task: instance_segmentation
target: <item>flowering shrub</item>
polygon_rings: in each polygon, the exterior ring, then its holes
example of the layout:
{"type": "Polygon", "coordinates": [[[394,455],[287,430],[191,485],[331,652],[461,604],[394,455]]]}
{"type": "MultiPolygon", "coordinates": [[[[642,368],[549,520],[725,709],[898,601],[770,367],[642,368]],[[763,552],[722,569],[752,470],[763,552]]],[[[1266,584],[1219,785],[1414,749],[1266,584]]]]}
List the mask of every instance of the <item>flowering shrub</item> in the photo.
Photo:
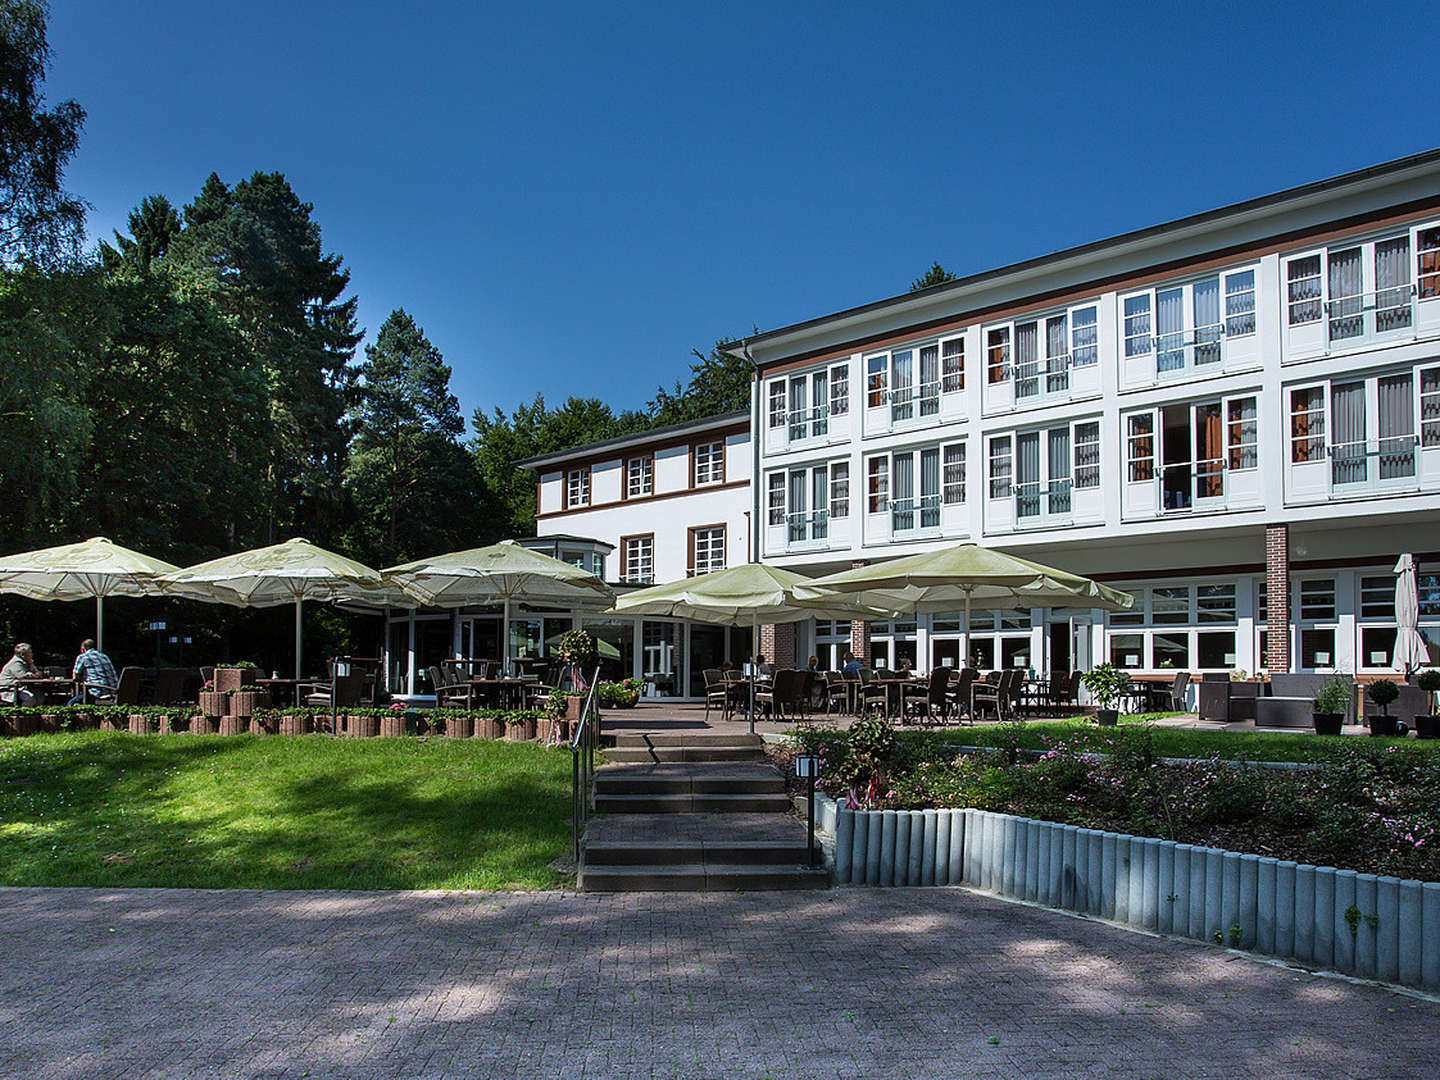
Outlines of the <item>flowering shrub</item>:
{"type": "Polygon", "coordinates": [[[599,704],[606,708],[631,708],[637,706],[644,684],[642,679],[628,678],[618,682],[601,681],[597,693],[599,704]]]}
{"type": "Polygon", "coordinates": [[[800,746],[821,759],[818,786],[854,808],[972,807],[1053,821],[1403,877],[1440,881],[1440,756],[1423,746],[1375,746],[1363,738],[1315,748],[1315,769],[1275,769],[1213,757],[1168,764],[1157,753],[1151,732],[1142,725],[1122,727],[1099,754],[1085,734],[1046,738],[1039,754],[1004,745],[965,755],[926,734],[898,733],[880,721],[863,721],[846,732],[801,728],[795,733],[800,746]]]}

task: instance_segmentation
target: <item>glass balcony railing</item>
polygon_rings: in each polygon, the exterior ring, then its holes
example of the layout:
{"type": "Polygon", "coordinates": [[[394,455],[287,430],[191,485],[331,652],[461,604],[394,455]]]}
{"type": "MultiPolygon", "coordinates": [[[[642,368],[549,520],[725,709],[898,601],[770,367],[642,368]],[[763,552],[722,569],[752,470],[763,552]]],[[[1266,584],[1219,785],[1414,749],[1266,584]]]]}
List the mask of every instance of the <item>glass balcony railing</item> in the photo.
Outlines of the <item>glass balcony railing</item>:
{"type": "Polygon", "coordinates": [[[913,498],[902,498],[892,499],[890,503],[891,527],[891,535],[910,533],[919,530],[933,530],[941,528],[941,499],[938,494],[913,498]]]}
{"type": "Polygon", "coordinates": [[[1055,479],[1046,485],[1039,482],[1018,482],[1014,488],[1015,520],[1019,527],[1071,523],[1073,519],[1073,482],[1069,479],[1055,479]]]}
{"type": "Polygon", "coordinates": [[[1049,397],[1067,395],[1070,389],[1070,377],[1071,357],[1067,354],[1018,362],[1013,367],[1014,391],[1016,402],[1039,400],[1049,397]]]}
{"type": "Polygon", "coordinates": [[[1388,339],[1413,333],[1416,324],[1414,308],[1416,293],[1414,285],[1406,284],[1371,292],[1332,298],[1324,304],[1329,343],[1334,347],[1361,345],[1376,339],[1388,339]]]}
{"type": "Polygon", "coordinates": [[[1419,440],[1413,435],[1379,438],[1376,442],[1360,441],[1333,444],[1329,447],[1331,492],[1338,495],[1361,494],[1374,490],[1387,490],[1413,488],[1418,484],[1417,451],[1419,440]]]}
{"type": "Polygon", "coordinates": [[[787,545],[791,546],[808,544],[829,539],[829,515],[827,510],[815,512],[794,512],[787,515],[787,545]]]}

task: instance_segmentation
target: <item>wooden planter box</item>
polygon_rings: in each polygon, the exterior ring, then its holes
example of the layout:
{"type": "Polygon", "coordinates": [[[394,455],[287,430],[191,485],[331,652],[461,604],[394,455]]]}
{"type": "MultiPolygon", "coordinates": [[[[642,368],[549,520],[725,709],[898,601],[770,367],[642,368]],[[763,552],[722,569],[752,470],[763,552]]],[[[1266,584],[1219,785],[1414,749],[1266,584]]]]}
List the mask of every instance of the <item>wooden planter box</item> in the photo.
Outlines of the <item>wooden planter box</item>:
{"type": "Polygon", "coordinates": [[[40,714],[38,726],[38,730],[47,733],[54,733],[59,732],[62,728],[63,718],[61,714],[52,712],[40,714]]]}
{"type": "Polygon", "coordinates": [[[131,714],[128,718],[128,730],[131,734],[136,735],[149,734],[152,730],[150,722],[150,718],[142,714],[131,714]]]}
{"type": "Polygon", "coordinates": [[[402,737],[406,735],[406,722],[405,713],[398,712],[388,713],[379,719],[379,737],[402,737]]]}
{"type": "Polygon", "coordinates": [[[218,719],[197,714],[190,721],[189,730],[190,734],[215,734],[218,730],[218,719]]]}
{"type": "Polygon", "coordinates": [[[256,669],[250,668],[240,668],[222,667],[216,666],[214,673],[214,688],[216,692],[224,693],[228,691],[236,691],[255,684],[257,673],[256,669]]]}
{"type": "Polygon", "coordinates": [[[283,736],[294,736],[307,735],[313,733],[314,727],[313,717],[309,714],[291,714],[287,713],[280,716],[279,723],[279,734],[283,736]]]}
{"type": "Polygon", "coordinates": [[[198,707],[205,715],[216,718],[226,715],[229,710],[229,698],[224,692],[203,691],[198,694],[198,707]]]}
{"type": "Polygon", "coordinates": [[[532,717],[527,717],[519,724],[507,723],[505,738],[512,741],[532,741],[538,737],[538,721],[532,717]]]}
{"type": "Polygon", "coordinates": [[[219,719],[218,724],[219,735],[238,735],[248,733],[250,726],[250,716],[228,715],[219,719]]]}
{"type": "Polygon", "coordinates": [[[249,718],[253,716],[256,710],[268,707],[269,701],[268,692],[262,689],[240,691],[230,695],[229,702],[228,715],[234,717],[249,718]]]}
{"type": "Polygon", "coordinates": [[[380,733],[380,718],[375,716],[350,714],[344,717],[346,735],[351,737],[366,738],[378,737],[380,733]]]}
{"type": "Polygon", "coordinates": [[[38,729],[39,721],[36,715],[20,709],[0,709],[0,734],[14,737],[27,736],[34,733],[38,729]]]}
{"type": "Polygon", "coordinates": [[[468,738],[473,736],[475,727],[474,718],[469,716],[451,716],[445,718],[445,735],[450,738],[468,738]]]}

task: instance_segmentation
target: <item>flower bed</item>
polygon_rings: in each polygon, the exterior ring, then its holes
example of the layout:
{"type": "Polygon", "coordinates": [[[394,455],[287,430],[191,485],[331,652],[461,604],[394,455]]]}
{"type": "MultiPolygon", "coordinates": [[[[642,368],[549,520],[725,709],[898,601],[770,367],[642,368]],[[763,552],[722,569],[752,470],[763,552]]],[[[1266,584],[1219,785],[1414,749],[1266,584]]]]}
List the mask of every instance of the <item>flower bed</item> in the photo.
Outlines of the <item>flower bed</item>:
{"type": "Polygon", "coordinates": [[[1163,764],[1148,727],[1121,728],[1112,738],[1109,755],[1096,756],[1083,737],[1049,737],[1038,760],[1026,760],[1018,751],[1018,741],[983,754],[961,754],[933,737],[897,733],[881,722],[860,722],[846,732],[802,728],[796,733],[800,745],[821,755],[820,787],[863,809],[971,808],[1078,826],[1406,878],[1440,881],[1440,773],[1433,753],[1424,748],[1349,739],[1315,747],[1313,770],[1237,768],[1216,756],[1184,764],[1163,764]]]}

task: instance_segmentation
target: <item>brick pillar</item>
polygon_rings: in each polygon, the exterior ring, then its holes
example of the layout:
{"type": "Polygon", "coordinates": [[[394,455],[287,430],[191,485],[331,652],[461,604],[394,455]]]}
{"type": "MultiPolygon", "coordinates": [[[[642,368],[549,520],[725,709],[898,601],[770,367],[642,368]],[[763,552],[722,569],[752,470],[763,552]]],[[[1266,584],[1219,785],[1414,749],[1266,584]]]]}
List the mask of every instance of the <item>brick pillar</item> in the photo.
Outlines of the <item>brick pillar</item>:
{"type": "MultiPolygon", "coordinates": [[[[869,622],[862,620],[855,620],[851,622],[850,645],[850,650],[861,663],[868,665],[871,658],[871,627],[869,622]]],[[[852,569],[857,569],[869,564],[864,560],[852,561],[852,569]]]]}
{"type": "Polygon", "coordinates": [[[777,625],[773,624],[760,624],[758,640],[754,644],[752,651],[754,655],[763,656],[767,662],[775,663],[777,625]]]}
{"type": "Polygon", "coordinates": [[[1264,659],[1266,670],[1272,675],[1290,673],[1290,641],[1291,633],[1290,614],[1288,525],[1273,525],[1266,528],[1266,573],[1267,589],[1266,610],[1267,647],[1264,659]]]}
{"type": "Polygon", "coordinates": [[[762,627],[762,642],[766,643],[766,648],[762,650],[768,662],[772,663],[778,668],[793,668],[797,667],[795,647],[796,637],[794,622],[762,627]]]}

